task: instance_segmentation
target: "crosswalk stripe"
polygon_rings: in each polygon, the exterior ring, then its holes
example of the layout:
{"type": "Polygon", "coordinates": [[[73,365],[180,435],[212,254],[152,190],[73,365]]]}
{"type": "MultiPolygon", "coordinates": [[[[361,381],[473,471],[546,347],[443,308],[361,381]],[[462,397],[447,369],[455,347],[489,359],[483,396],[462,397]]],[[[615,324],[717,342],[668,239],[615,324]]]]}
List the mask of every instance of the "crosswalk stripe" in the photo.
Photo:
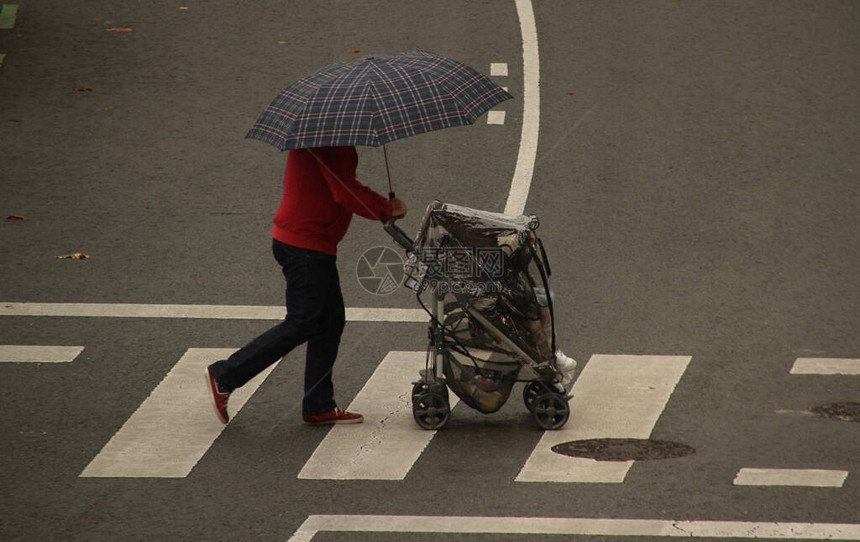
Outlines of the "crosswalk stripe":
{"type": "Polygon", "coordinates": [[[567,441],[598,438],[648,438],[676,385],[691,360],[690,356],[593,355],[582,371],[572,390],[573,397],[570,401],[571,417],[562,429],[545,433],[517,477],[518,482],[569,482],[622,483],[633,461],[596,461],[591,459],[563,456],[550,451],[553,446],[567,441]]]}
{"type": "MultiPolygon", "coordinates": [[[[412,383],[418,379],[418,371],[424,367],[426,352],[404,351],[392,351],[386,355],[371,377],[349,406],[348,410],[362,413],[365,419],[363,424],[333,426],[298,475],[299,479],[328,479],[403,480],[436,432],[421,429],[413,420],[411,395],[412,383]]],[[[451,394],[451,409],[458,400],[451,394]]]]}
{"type": "Polygon", "coordinates": [[[71,362],[84,350],[84,346],[50,346],[28,345],[0,345],[0,362],[41,362],[54,363],[71,362]]]}
{"type": "MultiPolygon", "coordinates": [[[[236,349],[190,348],[181,358],[161,382],[82,472],[80,477],[160,477],[179,478],[187,476],[225,427],[217,418],[212,405],[204,375],[204,368],[215,360],[226,358],[236,349]]],[[[277,362],[242,387],[234,391],[230,398],[229,410],[232,417],[236,414],[277,364],[277,362]]]]}
{"type": "Polygon", "coordinates": [[[830,375],[860,375],[860,359],[817,358],[797,358],[790,371],[790,374],[807,374],[830,375]]]}
{"type": "Polygon", "coordinates": [[[848,471],[838,470],[806,469],[747,468],[740,469],[733,482],[734,485],[749,486],[793,486],[816,487],[842,487],[848,475],[848,471]]]}

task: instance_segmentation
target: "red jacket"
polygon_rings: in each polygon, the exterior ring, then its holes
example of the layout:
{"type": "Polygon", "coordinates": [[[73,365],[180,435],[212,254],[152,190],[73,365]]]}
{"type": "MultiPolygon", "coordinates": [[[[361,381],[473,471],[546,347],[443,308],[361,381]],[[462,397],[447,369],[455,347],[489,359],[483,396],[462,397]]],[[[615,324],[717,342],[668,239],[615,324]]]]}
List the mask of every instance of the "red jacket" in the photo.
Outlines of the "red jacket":
{"type": "Polygon", "coordinates": [[[357,156],[354,147],[328,147],[289,151],[284,178],[283,196],[274,218],[273,237],[283,243],[336,255],[337,245],[346,233],[353,213],[372,220],[380,220],[392,217],[392,206],[388,199],[356,181],[357,156]]]}

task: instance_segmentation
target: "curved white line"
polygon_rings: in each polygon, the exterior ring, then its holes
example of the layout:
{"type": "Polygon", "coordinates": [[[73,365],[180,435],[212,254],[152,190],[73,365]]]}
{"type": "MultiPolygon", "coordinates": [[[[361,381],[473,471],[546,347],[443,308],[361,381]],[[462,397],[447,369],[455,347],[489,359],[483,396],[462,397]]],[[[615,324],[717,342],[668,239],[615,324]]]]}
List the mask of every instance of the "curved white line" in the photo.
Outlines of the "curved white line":
{"type": "Polygon", "coordinates": [[[522,35],[524,88],[523,93],[523,118],[519,152],[509,194],[504,213],[518,215],[523,213],[532,179],[537,151],[540,119],[539,64],[538,40],[534,13],[531,0],[515,0],[522,35]]]}

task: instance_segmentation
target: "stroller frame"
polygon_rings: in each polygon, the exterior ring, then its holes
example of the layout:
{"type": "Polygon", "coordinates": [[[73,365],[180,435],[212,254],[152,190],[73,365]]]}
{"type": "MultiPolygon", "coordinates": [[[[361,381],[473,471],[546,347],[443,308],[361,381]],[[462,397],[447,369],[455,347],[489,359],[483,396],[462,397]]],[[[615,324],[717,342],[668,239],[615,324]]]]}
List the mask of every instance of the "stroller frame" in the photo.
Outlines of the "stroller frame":
{"type": "MultiPolygon", "coordinates": [[[[475,306],[468,294],[432,285],[432,299],[429,309],[420,297],[430,284],[422,276],[410,275],[407,262],[407,285],[415,290],[418,303],[429,313],[428,346],[426,363],[412,389],[413,417],[419,426],[428,430],[440,429],[448,423],[451,413],[448,390],[452,391],[471,407],[485,413],[495,412],[506,402],[514,383],[525,382],[523,400],[536,424],[543,430],[560,429],[569,419],[569,395],[560,383],[561,374],[551,362],[541,361],[534,351],[520,345],[475,306]],[[485,359],[474,355],[476,347],[457,335],[470,326],[479,328],[496,348],[476,348],[489,356],[485,359]],[[465,391],[463,383],[471,374],[470,392],[465,391]]],[[[425,237],[432,212],[445,208],[446,204],[436,200],[428,206],[415,242],[392,219],[384,223],[384,229],[407,253],[413,266],[412,271],[434,265],[433,257],[419,249],[428,241],[425,237]]],[[[535,235],[536,246],[528,246],[543,283],[550,321],[552,317],[552,303],[547,280],[550,270],[542,245],[535,235]]],[[[530,219],[530,230],[537,229],[537,217],[520,217],[530,219]]],[[[555,336],[553,330],[551,348],[555,353],[555,336]]]]}

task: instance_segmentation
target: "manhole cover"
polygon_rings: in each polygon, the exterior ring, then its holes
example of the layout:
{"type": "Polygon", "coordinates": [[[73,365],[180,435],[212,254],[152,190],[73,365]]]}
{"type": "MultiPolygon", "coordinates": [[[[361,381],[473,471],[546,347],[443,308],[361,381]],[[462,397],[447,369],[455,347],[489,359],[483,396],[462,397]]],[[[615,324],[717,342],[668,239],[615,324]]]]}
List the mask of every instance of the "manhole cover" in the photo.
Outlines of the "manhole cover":
{"type": "Polygon", "coordinates": [[[860,422],[860,403],[852,402],[844,402],[842,403],[834,403],[822,405],[811,409],[811,412],[822,417],[844,421],[855,422],[860,422]]]}
{"type": "Polygon", "coordinates": [[[559,454],[575,457],[587,458],[604,461],[655,460],[681,457],[695,453],[695,448],[684,444],[673,442],[642,439],[604,438],[566,442],[552,447],[552,451],[559,454]]]}

